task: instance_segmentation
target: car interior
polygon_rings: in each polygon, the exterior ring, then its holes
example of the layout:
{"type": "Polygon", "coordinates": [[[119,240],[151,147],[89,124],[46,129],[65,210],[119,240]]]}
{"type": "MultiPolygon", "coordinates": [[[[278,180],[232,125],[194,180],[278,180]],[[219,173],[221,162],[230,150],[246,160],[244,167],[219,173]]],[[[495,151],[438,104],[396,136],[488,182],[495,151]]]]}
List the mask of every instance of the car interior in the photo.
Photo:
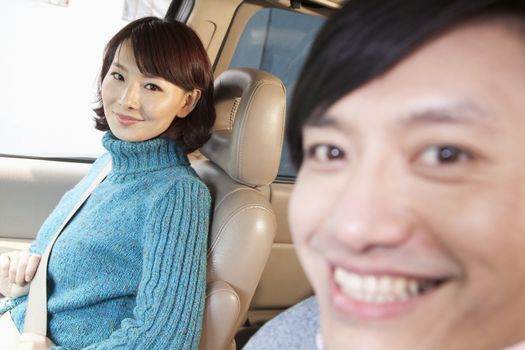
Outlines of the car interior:
{"type": "Polygon", "coordinates": [[[269,184],[274,180],[277,173],[284,126],[285,90],[279,79],[268,73],[249,68],[226,70],[215,81],[215,102],[218,118],[210,140],[201,150],[208,160],[202,160],[192,163],[198,174],[208,186],[214,200],[212,225],[208,245],[208,260],[206,313],[200,349],[233,348],[232,340],[242,322],[269,255],[276,231],[275,215],[270,202],[269,184]],[[268,151],[261,154],[261,148],[268,151]]]}
{"type": "MultiPolygon", "coordinates": [[[[200,349],[239,349],[260,326],[283,310],[313,294],[295,254],[287,222],[287,204],[293,187],[295,171],[289,161],[283,137],[286,113],[294,85],[315,34],[327,16],[342,5],[343,0],[172,0],[165,16],[185,22],[197,32],[207,50],[214,69],[217,118],[211,138],[205,146],[190,157],[193,167],[208,186],[213,198],[213,215],[209,237],[206,309],[200,349]]],[[[88,157],[36,156],[4,153],[0,147],[0,252],[26,248],[34,238],[40,226],[64,193],[84,176],[94,159],[88,157]]]]}

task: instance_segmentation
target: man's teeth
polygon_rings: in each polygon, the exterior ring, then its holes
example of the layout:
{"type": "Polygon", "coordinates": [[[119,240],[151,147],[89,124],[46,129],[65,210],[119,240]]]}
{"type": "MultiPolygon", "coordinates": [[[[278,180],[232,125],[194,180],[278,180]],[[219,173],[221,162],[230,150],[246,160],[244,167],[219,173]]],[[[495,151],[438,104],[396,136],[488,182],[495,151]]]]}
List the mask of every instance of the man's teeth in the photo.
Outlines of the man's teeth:
{"type": "Polygon", "coordinates": [[[335,280],[345,294],[352,299],[359,301],[378,303],[385,303],[399,301],[403,301],[416,296],[434,288],[438,283],[435,281],[421,281],[399,277],[363,275],[356,274],[345,270],[341,268],[335,268],[335,280]]]}

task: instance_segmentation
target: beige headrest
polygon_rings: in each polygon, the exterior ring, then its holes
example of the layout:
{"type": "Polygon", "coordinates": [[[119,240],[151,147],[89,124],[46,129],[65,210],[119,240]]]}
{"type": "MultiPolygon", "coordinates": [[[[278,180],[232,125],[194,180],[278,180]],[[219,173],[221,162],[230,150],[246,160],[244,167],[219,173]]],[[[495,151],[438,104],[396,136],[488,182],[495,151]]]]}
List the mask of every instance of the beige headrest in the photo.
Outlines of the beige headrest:
{"type": "Polygon", "coordinates": [[[278,170],[282,147],[285,116],[285,104],[286,98],[284,86],[278,78],[268,73],[259,70],[247,68],[240,68],[226,71],[217,78],[214,85],[215,103],[217,118],[211,138],[201,149],[202,153],[210,160],[222,168],[230,177],[236,181],[249,186],[256,186],[267,185],[274,180],[278,170]]]}

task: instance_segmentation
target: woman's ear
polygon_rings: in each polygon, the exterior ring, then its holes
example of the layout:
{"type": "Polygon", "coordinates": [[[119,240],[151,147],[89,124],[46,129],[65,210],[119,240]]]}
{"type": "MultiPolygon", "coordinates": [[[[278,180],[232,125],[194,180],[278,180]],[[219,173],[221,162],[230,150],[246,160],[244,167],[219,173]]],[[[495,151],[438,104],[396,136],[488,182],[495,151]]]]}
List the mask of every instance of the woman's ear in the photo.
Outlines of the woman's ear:
{"type": "Polygon", "coordinates": [[[183,118],[187,116],[195,107],[199,100],[202,94],[201,90],[197,89],[193,89],[193,90],[186,92],[184,98],[184,103],[179,112],[177,115],[178,118],[183,118]]]}

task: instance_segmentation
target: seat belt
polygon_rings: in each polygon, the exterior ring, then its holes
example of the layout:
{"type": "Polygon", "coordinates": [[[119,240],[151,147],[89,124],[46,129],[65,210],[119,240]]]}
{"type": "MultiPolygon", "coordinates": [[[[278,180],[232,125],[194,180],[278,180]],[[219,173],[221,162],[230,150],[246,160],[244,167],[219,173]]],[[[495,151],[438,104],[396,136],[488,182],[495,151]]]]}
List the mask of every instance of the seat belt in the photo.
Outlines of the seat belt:
{"type": "Polygon", "coordinates": [[[25,320],[24,333],[34,333],[43,336],[47,336],[47,270],[49,257],[54,244],[56,240],[71,219],[97,186],[104,180],[111,170],[112,165],[110,160],[84,193],[73,209],[57,231],[47,247],[41,258],[41,260],[34,277],[31,283],[28,298],[25,320]]]}

